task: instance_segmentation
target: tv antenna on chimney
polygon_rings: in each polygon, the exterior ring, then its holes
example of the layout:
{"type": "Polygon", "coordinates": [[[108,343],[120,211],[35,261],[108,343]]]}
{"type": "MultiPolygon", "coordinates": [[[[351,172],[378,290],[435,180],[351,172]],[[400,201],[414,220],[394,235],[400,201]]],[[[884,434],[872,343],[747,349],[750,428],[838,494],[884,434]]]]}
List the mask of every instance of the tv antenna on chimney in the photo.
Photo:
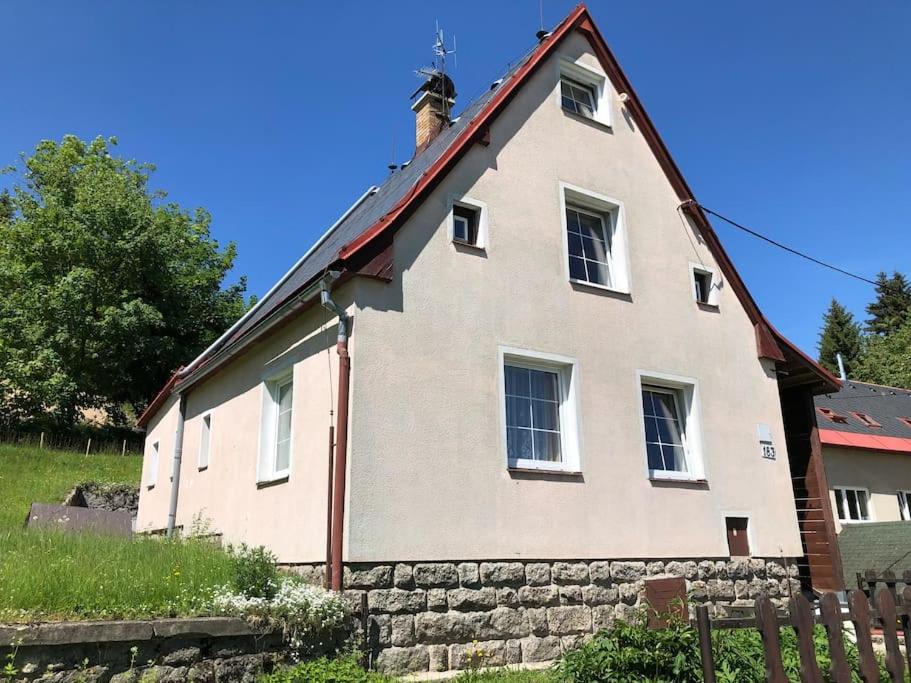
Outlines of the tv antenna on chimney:
{"type": "Polygon", "coordinates": [[[446,75],[446,59],[448,55],[453,55],[453,64],[457,68],[456,40],[454,35],[451,49],[446,48],[444,34],[437,20],[436,24],[435,39],[432,48],[435,57],[431,66],[418,69],[415,74],[428,80],[412,97],[422,90],[437,90],[443,102],[443,114],[448,121],[451,117],[450,106],[456,94],[452,80],[446,75]]]}

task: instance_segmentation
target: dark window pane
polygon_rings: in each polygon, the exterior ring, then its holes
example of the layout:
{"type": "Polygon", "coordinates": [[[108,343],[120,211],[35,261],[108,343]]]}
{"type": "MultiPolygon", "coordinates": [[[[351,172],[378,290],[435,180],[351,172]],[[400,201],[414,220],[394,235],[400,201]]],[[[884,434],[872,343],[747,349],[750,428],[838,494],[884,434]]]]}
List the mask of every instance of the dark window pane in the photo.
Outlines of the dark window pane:
{"type": "Polygon", "coordinates": [[[682,442],[679,426],[675,420],[657,419],[658,434],[662,443],[667,444],[680,445],[682,442]]]}
{"type": "Polygon", "coordinates": [[[649,469],[654,470],[663,470],[664,468],[661,453],[660,446],[653,444],[647,444],[647,456],[649,469]]]}
{"type": "Polygon", "coordinates": [[[643,389],[642,393],[643,407],[643,411],[646,416],[650,416],[655,415],[652,392],[643,389]]]}
{"type": "Polygon", "coordinates": [[[579,216],[578,212],[568,208],[566,212],[567,220],[567,228],[569,232],[578,233],[580,229],[579,224],[579,216]]]}
{"type": "Polygon", "coordinates": [[[658,443],[658,433],[657,422],[655,418],[646,415],[645,420],[645,431],[646,441],[652,443],[658,443]]]}
{"type": "Polygon", "coordinates": [[[849,518],[853,520],[859,520],[860,517],[857,505],[856,493],[852,490],[847,490],[846,495],[849,514],[849,518]]]}
{"type": "Polygon", "coordinates": [[[529,371],[524,368],[520,368],[506,365],[505,370],[505,387],[507,395],[522,396],[529,396],[529,371]]]}
{"type": "Polygon", "coordinates": [[[468,222],[463,218],[455,215],[453,223],[453,237],[455,240],[466,241],[468,240],[469,230],[468,222]]]}
{"type": "Polygon", "coordinates": [[[529,430],[513,428],[507,428],[507,439],[508,457],[511,459],[532,459],[533,455],[532,450],[532,432],[529,430]]]}
{"type": "Polygon", "coordinates": [[[577,280],[586,281],[588,278],[586,271],[585,262],[580,258],[570,256],[569,261],[570,278],[577,280]]]}
{"type": "Polygon", "coordinates": [[[535,400],[531,402],[532,406],[533,426],[537,429],[553,430],[557,431],[560,429],[558,408],[558,404],[548,401],[543,401],[535,400]]]}
{"type": "Polygon", "coordinates": [[[558,462],[561,460],[560,444],[560,436],[558,433],[537,431],[534,431],[534,441],[535,459],[543,461],[558,462]]]}
{"type": "Polygon", "coordinates": [[[603,285],[609,285],[607,269],[605,264],[594,261],[586,261],[588,280],[590,282],[603,285]]]}
{"type": "Polygon", "coordinates": [[[604,242],[600,239],[583,236],[581,239],[584,255],[587,259],[606,262],[607,258],[607,252],[604,242]]]}
{"type": "Polygon", "coordinates": [[[602,222],[600,218],[592,215],[580,213],[580,228],[583,236],[599,239],[603,240],[604,236],[602,222]]]}
{"type": "Polygon", "coordinates": [[[530,371],[531,387],[531,395],[533,398],[542,399],[558,402],[559,396],[557,386],[557,375],[551,372],[535,370],[530,371]]]}
{"type": "Polygon", "coordinates": [[[844,496],[842,491],[836,491],[836,503],[838,515],[839,519],[842,520],[846,519],[845,507],[844,502],[844,496]]]}
{"type": "Polygon", "coordinates": [[[679,446],[670,446],[664,445],[662,448],[666,469],[679,472],[686,472],[687,470],[683,448],[679,446]]]}
{"type": "Polygon", "coordinates": [[[655,405],[655,412],[657,416],[669,419],[677,419],[676,408],[673,395],[659,392],[652,392],[655,405]]]}
{"type": "Polygon", "coordinates": [[[568,234],[568,250],[570,255],[580,257],[583,255],[582,242],[580,235],[570,232],[568,234]]]}
{"type": "Polygon", "coordinates": [[[869,519],[869,515],[867,507],[867,498],[866,493],[862,491],[858,491],[857,494],[858,504],[860,515],[860,520],[865,520],[869,519]]]}
{"type": "Polygon", "coordinates": [[[531,427],[531,403],[529,399],[507,396],[506,401],[507,422],[506,423],[508,427],[531,427]]]}

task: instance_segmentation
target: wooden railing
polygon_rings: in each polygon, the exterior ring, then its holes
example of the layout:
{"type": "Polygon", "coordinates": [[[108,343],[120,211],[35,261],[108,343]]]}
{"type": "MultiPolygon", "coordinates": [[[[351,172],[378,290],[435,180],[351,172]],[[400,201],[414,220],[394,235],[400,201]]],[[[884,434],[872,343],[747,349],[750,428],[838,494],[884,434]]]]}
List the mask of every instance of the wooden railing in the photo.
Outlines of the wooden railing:
{"type": "Polygon", "coordinates": [[[851,683],[852,673],[845,652],[842,622],[853,622],[859,659],[859,673],[863,683],[873,683],[880,680],[879,663],[874,653],[871,633],[874,617],[880,621],[886,650],[885,664],[891,680],[896,683],[903,681],[906,661],[911,671],[911,656],[907,647],[911,634],[911,587],[906,587],[898,604],[894,592],[887,589],[879,590],[872,602],[862,590],[851,590],[848,595],[848,611],[843,613],[835,593],[824,593],[820,601],[819,614],[815,614],[808,600],[802,595],[793,596],[789,602],[789,616],[779,616],[768,596],[755,600],[755,619],[710,619],[708,605],[697,606],[696,613],[704,682],[717,683],[711,637],[711,630],[757,627],[761,636],[765,658],[766,680],[772,683],[788,683],[782,662],[779,628],[792,627],[797,637],[800,660],[800,680],[804,683],[820,683],[824,680],[817,661],[813,641],[813,626],[820,623],[826,630],[831,660],[830,679],[836,683],[851,683]],[[899,644],[898,631],[900,627],[906,647],[904,655],[899,644]]]}

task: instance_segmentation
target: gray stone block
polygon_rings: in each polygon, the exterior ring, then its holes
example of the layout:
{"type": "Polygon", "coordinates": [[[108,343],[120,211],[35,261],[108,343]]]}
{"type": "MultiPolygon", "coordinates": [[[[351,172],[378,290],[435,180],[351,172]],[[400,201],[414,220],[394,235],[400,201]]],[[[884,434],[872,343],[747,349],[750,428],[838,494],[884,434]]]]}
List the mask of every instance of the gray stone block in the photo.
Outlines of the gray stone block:
{"type": "Polygon", "coordinates": [[[409,591],[394,588],[392,589],[380,589],[369,591],[368,596],[368,606],[371,612],[390,613],[412,613],[424,611],[427,603],[425,591],[420,589],[409,591]]]}
{"type": "Polygon", "coordinates": [[[610,563],[610,572],[612,580],[616,582],[623,582],[636,581],[645,578],[646,574],[646,566],[644,562],[621,562],[619,561],[610,563]]]}
{"type": "Polygon", "coordinates": [[[449,658],[448,654],[449,650],[448,646],[444,645],[432,645],[428,647],[429,659],[429,670],[432,672],[444,672],[449,670],[449,658]]]}
{"type": "Polygon", "coordinates": [[[201,651],[199,647],[184,647],[165,654],[162,658],[162,664],[170,666],[175,666],[188,665],[197,662],[201,657],[201,651]]]}
{"type": "Polygon", "coordinates": [[[484,613],[468,613],[446,612],[442,613],[424,612],[416,615],[415,620],[415,631],[418,642],[432,644],[444,644],[469,641],[478,638],[478,633],[483,621],[479,617],[484,613]]]}
{"type": "Polygon", "coordinates": [[[450,563],[420,563],[414,565],[413,572],[415,584],[420,587],[454,588],[459,586],[459,575],[455,565],[450,563]]]}
{"type": "Polygon", "coordinates": [[[522,657],[524,663],[532,663],[553,661],[559,658],[562,652],[560,638],[554,636],[540,637],[529,637],[521,640],[522,657]]]}
{"type": "Polygon", "coordinates": [[[485,562],[480,564],[480,577],[482,585],[503,586],[519,586],[525,583],[525,570],[523,565],[518,562],[499,562],[491,563],[485,562]]]}
{"type": "Polygon", "coordinates": [[[505,666],[507,662],[506,657],[506,643],[502,641],[484,641],[465,644],[452,644],[449,649],[449,660],[450,668],[456,670],[463,670],[469,668],[505,666]]]}
{"type": "Polygon", "coordinates": [[[669,561],[664,567],[664,573],[669,576],[678,577],[685,577],[686,573],[686,569],[683,562],[675,561],[669,561]]]}
{"type": "Polygon", "coordinates": [[[576,606],[564,606],[547,608],[547,616],[549,632],[554,635],[566,635],[590,632],[592,628],[592,616],[590,607],[582,605],[576,606]]]}
{"type": "Polygon", "coordinates": [[[646,569],[648,576],[654,576],[658,575],[663,574],[665,570],[665,566],[663,562],[659,561],[652,561],[647,564],[646,569]]]}
{"type": "Polygon", "coordinates": [[[515,638],[521,638],[529,635],[531,631],[528,619],[523,611],[507,608],[499,607],[482,615],[486,618],[481,631],[481,637],[490,640],[497,640],[515,638]]]}
{"type": "Polygon", "coordinates": [[[506,665],[514,665],[522,663],[521,641],[516,639],[511,639],[506,642],[506,665]]]}
{"type": "Polygon", "coordinates": [[[480,577],[478,564],[473,562],[464,562],[457,565],[457,570],[459,577],[460,586],[468,588],[476,587],[480,585],[480,577]]]}
{"type": "Polygon", "coordinates": [[[708,600],[707,586],[706,582],[701,580],[697,580],[688,582],[688,597],[692,602],[702,603],[708,600]]]}
{"type": "Polygon", "coordinates": [[[427,646],[419,645],[412,647],[403,648],[395,647],[386,649],[380,652],[376,661],[377,670],[384,674],[395,675],[401,675],[429,670],[430,658],[427,646]]]}
{"type": "Polygon", "coordinates": [[[449,590],[447,595],[449,609],[460,611],[482,611],[492,609],[497,606],[498,599],[497,590],[489,587],[478,589],[461,588],[449,590]]]}
{"type": "Polygon", "coordinates": [[[727,575],[726,577],[732,579],[749,579],[751,575],[750,561],[746,559],[736,559],[728,562],[726,567],[727,575]]]}
{"type": "Polygon", "coordinates": [[[592,608],[592,623],[594,632],[603,629],[610,628],[614,625],[615,615],[614,605],[600,605],[592,608]]]}
{"type": "Polygon", "coordinates": [[[550,566],[546,563],[530,563],[525,566],[526,584],[530,586],[545,586],[551,584],[551,571],[550,566]]]}
{"type": "Polygon", "coordinates": [[[546,608],[529,608],[524,611],[527,617],[532,634],[539,636],[545,636],[549,634],[547,619],[546,608]]]}
{"type": "Polygon", "coordinates": [[[536,607],[556,605],[559,604],[559,591],[556,586],[538,587],[523,586],[518,589],[518,596],[520,603],[524,606],[536,607]]]}
{"type": "Polygon", "coordinates": [[[509,587],[496,588],[496,597],[497,605],[514,608],[519,606],[519,601],[516,589],[509,587]]]}
{"type": "Polygon", "coordinates": [[[412,565],[399,563],[395,565],[393,577],[393,582],[396,588],[409,589],[414,587],[413,569],[412,565]]]}
{"type": "Polygon", "coordinates": [[[388,614],[377,614],[369,616],[367,625],[368,631],[368,642],[371,648],[382,647],[387,647],[392,644],[391,627],[391,621],[392,617],[388,614]]]}
{"type": "Polygon", "coordinates": [[[612,605],[617,603],[619,599],[619,592],[617,587],[606,588],[598,585],[587,585],[582,588],[582,598],[584,603],[591,606],[598,605],[612,605]]]}
{"type": "Polygon", "coordinates": [[[448,608],[447,593],[445,589],[441,588],[434,588],[427,590],[427,606],[428,610],[439,611],[444,611],[448,608]]]}
{"type": "Polygon", "coordinates": [[[698,579],[704,581],[716,578],[716,567],[715,562],[706,560],[698,562],[698,579]]]}
{"type": "Polygon", "coordinates": [[[714,579],[708,581],[706,584],[708,599],[712,601],[729,601],[735,599],[734,581],[723,579],[714,579]]]}
{"type": "Polygon", "coordinates": [[[588,565],[581,563],[555,562],[551,569],[552,579],[554,583],[566,585],[580,585],[589,583],[589,572],[588,565]]]}
{"type": "Polygon", "coordinates": [[[375,566],[363,565],[355,565],[351,567],[348,566],[344,567],[344,584],[346,588],[359,589],[368,589],[388,588],[393,586],[393,568],[389,565],[379,565],[375,566]]]}
{"type": "Polygon", "coordinates": [[[583,601],[582,587],[574,585],[567,585],[559,587],[559,599],[561,605],[581,604],[583,601]]]}
{"type": "Polygon", "coordinates": [[[642,580],[629,583],[618,584],[618,592],[620,601],[628,605],[633,605],[637,604],[640,598],[644,596],[645,582],[642,580]]]}
{"type": "Polygon", "coordinates": [[[391,617],[391,645],[402,647],[416,645],[414,626],[414,617],[410,615],[395,615],[391,617]]]}

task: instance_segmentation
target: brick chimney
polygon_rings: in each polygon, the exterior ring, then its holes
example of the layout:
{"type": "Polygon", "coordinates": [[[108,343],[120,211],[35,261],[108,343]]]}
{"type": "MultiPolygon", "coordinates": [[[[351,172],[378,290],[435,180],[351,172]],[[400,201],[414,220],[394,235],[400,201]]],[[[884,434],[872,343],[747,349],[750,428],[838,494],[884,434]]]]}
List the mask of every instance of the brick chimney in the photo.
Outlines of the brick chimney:
{"type": "Polygon", "coordinates": [[[428,79],[418,91],[420,95],[411,108],[415,112],[416,132],[416,153],[420,152],[428,146],[438,134],[450,124],[450,114],[455,102],[455,92],[453,83],[449,77],[443,74],[437,74],[428,79]]]}

